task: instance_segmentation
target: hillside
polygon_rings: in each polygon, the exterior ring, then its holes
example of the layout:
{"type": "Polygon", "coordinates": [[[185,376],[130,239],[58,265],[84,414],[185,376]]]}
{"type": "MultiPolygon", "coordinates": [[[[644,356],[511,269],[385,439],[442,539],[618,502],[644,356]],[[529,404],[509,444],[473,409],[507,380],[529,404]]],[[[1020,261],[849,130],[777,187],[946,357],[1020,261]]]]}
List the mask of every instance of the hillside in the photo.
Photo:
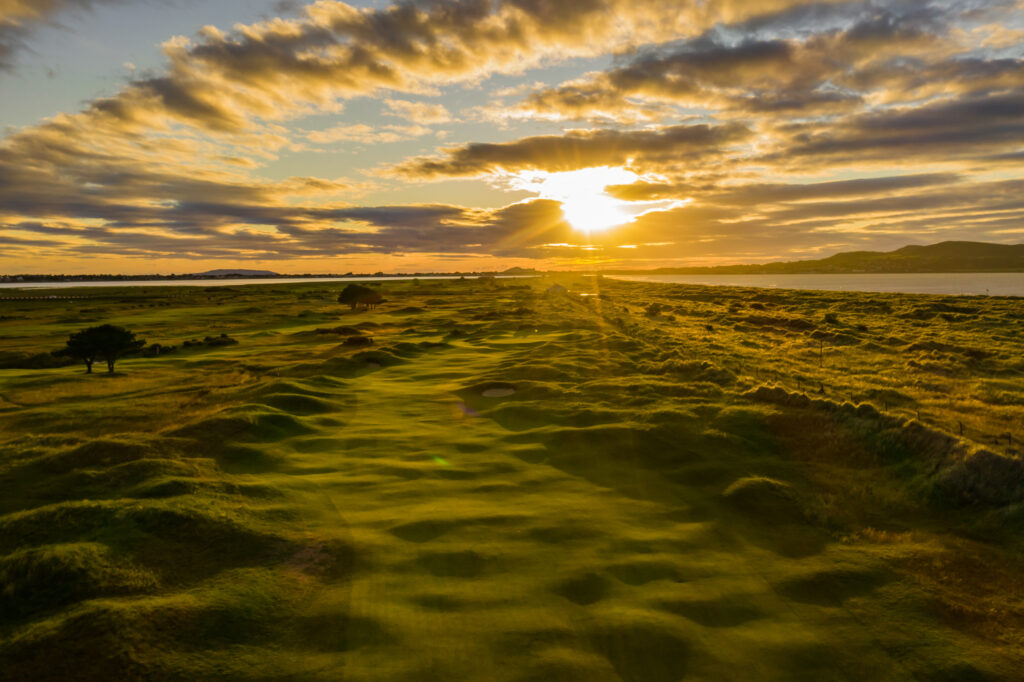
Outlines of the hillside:
{"type": "Polygon", "coordinates": [[[837,254],[824,259],[758,264],[709,267],[663,268],[642,272],[662,274],[803,274],[826,273],[914,273],[957,272],[1024,272],[1024,244],[1008,245],[977,242],[947,241],[930,245],[911,245],[889,252],[857,251],[837,254]]]}

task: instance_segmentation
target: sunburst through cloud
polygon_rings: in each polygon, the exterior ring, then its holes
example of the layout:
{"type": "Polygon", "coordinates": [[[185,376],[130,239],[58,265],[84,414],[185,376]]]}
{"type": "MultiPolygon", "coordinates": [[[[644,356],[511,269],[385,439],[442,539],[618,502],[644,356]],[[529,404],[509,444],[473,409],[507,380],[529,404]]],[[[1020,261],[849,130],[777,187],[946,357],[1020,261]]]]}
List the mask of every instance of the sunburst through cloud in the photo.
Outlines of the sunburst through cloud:
{"type": "Polygon", "coordinates": [[[633,222],[639,217],[653,211],[662,211],[685,205],[689,199],[625,201],[609,194],[606,190],[610,186],[631,185],[644,179],[638,174],[624,167],[600,166],[570,171],[554,172],[535,170],[524,170],[502,178],[502,184],[512,189],[534,192],[539,198],[558,201],[565,220],[576,230],[586,234],[599,233],[633,222]]]}

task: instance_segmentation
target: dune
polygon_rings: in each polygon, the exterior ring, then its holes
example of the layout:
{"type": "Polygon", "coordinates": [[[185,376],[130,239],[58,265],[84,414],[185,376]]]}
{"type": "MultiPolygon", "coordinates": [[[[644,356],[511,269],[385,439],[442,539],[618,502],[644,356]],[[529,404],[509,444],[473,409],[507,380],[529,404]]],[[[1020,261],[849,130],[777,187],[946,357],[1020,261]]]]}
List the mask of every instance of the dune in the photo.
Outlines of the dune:
{"type": "MultiPolygon", "coordinates": [[[[550,279],[520,280],[515,289],[475,282],[432,282],[429,290],[388,282],[392,311],[358,311],[307,294],[322,283],[243,288],[245,317],[217,322],[239,343],[196,356],[128,357],[112,376],[86,375],[77,366],[0,370],[0,667],[5,680],[554,680],[660,682],[683,680],[1015,680],[1024,665],[1024,589],[1020,559],[1024,477],[1017,429],[1024,420],[1024,336],[1007,332],[1007,320],[1024,318],[1024,300],[1004,298],[952,299],[925,296],[743,290],[563,277],[564,294],[546,296],[550,279]],[[920,309],[959,317],[922,319],[920,309]]],[[[186,289],[153,292],[156,311],[111,303],[107,314],[125,326],[148,325],[147,338],[171,344],[207,335],[204,293],[186,289]]],[[[32,336],[4,334],[26,320],[0,321],[0,353],[57,348],[75,327],[70,302],[38,301],[25,308],[32,336]]]]}

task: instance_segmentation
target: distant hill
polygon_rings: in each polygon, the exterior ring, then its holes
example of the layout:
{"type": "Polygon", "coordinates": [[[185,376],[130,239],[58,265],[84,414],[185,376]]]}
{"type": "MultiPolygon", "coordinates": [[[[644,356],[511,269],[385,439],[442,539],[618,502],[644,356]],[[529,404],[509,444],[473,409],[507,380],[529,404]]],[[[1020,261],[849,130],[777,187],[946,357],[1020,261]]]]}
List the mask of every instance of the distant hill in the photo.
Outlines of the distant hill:
{"type": "Polygon", "coordinates": [[[513,276],[520,276],[535,275],[540,274],[538,270],[532,268],[512,267],[498,273],[502,275],[513,276]]]}
{"type": "Polygon", "coordinates": [[[195,273],[190,276],[197,277],[256,277],[281,276],[277,273],[272,271],[264,270],[230,269],[217,269],[199,273],[195,273]]]}
{"type": "Polygon", "coordinates": [[[760,264],[707,267],[664,268],[641,271],[648,274],[788,274],[859,273],[931,273],[954,272],[1024,272],[1024,244],[1009,245],[966,241],[947,241],[931,245],[911,245],[889,252],[859,251],[841,253],[823,259],[760,264]]]}

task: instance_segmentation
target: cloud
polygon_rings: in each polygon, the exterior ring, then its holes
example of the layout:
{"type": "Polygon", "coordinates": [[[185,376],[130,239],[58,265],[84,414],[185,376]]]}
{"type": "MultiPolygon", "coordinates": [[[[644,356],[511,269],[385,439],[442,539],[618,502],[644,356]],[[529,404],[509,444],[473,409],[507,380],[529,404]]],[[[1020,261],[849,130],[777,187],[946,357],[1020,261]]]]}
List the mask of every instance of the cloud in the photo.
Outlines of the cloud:
{"type": "Polygon", "coordinates": [[[404,118],[416,124],[425,125],[444,123],[451,121],[450,113],[443,105],[392,99],[385,99],[384,103],[390,110],[390,114],[404,118]]]}
{"type": "MultiPolygon", "coordinates": [[[[0,147],[0,226],[27,220],[100,221],[111,227],[147,228],[194,233],[209,232],[240,224],[269,225],[303,219],[303,214],[289,206],[296,198],[318,203],[335,200],[357,189],[345,181],[320,178],[296,177],[278,181],[259,180],[233,162],[216,163],[203,140],[172,138],[152,140],[145,137],[127,138],[106,126],[84,129],[81,117],[65,116],[7,138],[0,147]]],[[[249,143],[261,144],[259,138],[249,143]]]]}
{"type": "Polygon", "coordinates": [[[286,233],[301,240],[305,246],[336,251],[393,253],[398,252],[443,253],[470,253],[509,256],[536,255],[536,249],[547,242],[564,240],[573,232],[562,216],[559,202],[542,199],[521,202],[496,209],[478,209],[449,205],[416,205],[365,207],[324,212],[323,217],[360,224],[364,228],[330,229],[286,229],[286,233]]]}
{"type": "Polygon", "coordinates": [[[822,17],[805,6],[743,25],[716,29],[701,36],[645,49],[625,63],[605,71],[592,72],[554,87],[536,90],[511,107],[495,106],[485,109],[494,118],[534,118],[542,120],[609,120],[625,123],[679,116],[677,107],[706,109],[734,117],[765,115],[826,116],[855,112],[870,104],[921,101],[936,96],[984,92],[1024,85],[1024,63],[1015,58],[996,59],[964,52],[953,31],[953,22],[978,10],[970,4],[942,9],[922,3],[891,4],[887,7],[850,3],[827,9],[835,18],[836,25],[821,27],[822,17]],[[754,27],[770,26],[782,16],[790,19],[784,30],[764,31],[754,27]]]}
{"type": "MultiPolygon", "coordinates": [[[[775,0],[753,7],[739,0],[682,3],[666,0],[571,0],[553,5],[535,0],[406,0],[381,9],[359,9],[335,0],[320,0],[306,7],[303,16],[291,19],[278,18],[238,27],[229,33],[207,26],[193,39],[175,38],[163,44],[168,63],[166,73],[134,80],[118,94],[95,103],[93,108],[135,123],[167,117],[214,132],[238,131],[258,120],[279,120],[333,105],[340,98],[370,95],[385,90],[421,94],[446,84],[475,81],[500,73],[515,73],[542,63],[596,55],[642,43],[694,35],[721,21],[732,21],[799,4],[801,0],[775,0]]],[[[49,0],[44,6],[91,5],[85,0],[49,0]]],[[[32,6],[16,0],[19,9],[32,6]]]]}
{"type": "Polygon", "coordinates": [[[503,171],[532,170],[565,171],[594,166],[637,164],[679,163],[714,158],[727,146],[744,142],[750,135],[750,130],[739,124],[715,125],[699,124],[624,131],[605,129],[570,131],[563,135],[536,136],[503,143],[473,143],[446,149],[441,157],[417,157],[392,168],[388,172],[412,178],[471,177],[503,171]]]}
{"type": "Polygon", "coordinates": [[[16,53],[27,49],[32,32],[39,24],[52,23],[57,16],[77,11],[90,10],[95,6],[106,4],[125,4],[133,0],[3,0],[0,4],[0,71],[12,71],[16,65],[16,53]]]}
{"type": "Polygon", "coordinates": [[[641,215],[635,222],[618,229],[583,237],[566,223],[559,202],[546,199],[527,200],[491,210],[447,204],[427,204],[312,208],[196,202],[149,208],[153,223],[139,222],[146,215],[129,215],[126,223],[111,222],[102,227],[47,220],[25,221],[10,226],[10,248],[33,248],[43,243],[64,253],[151,258],[229,258],[237,260],[279,260],[332,257],[345,254],[435,254],[493,256],[508,258],[568,258],[599,253],[621,258],[622,245],[636,246],[627,251],[630,258],[683,261],[726,256],[733,261],[775,259],[782,253],[814,254],[824,249],[959,238],[1004,240],[1024,221],[1024,181],[965,182],[953,175],[928,174],[793,185],[744,185],[707,190],[683,207],[641,215]]]}
{"type": "Polygon", "coordinates": [[[820,166],[826,163],[837,164],[853,161],[868,162],[891,161],[895,155],[902,159],[948,161],[955,158],[976,159],[999,150],[1019,146],[1024,136],[1024,89],[1004,93],[962,97],[929,103],[922,106],[891,108],[850,117],[826,125],[808,124],[782,127],[785,139],[780,150],[768,158],[776,160],[799,160],[820,166]]]}
{"type": "MultiPolygon", "coordinates": [[[[1012,239],[1024,219],[1020,182],[1024,132],[1024,61],[1003,26],[1007,3],[968,0],[810,3],[791,0],[693,2],[605,0],[409,0],[386,7],[360,9],[332,0],[321,0],[304,8],[288,2],[289,15],[225,31],[211,27],[165,42],[166,70],[138,74],[118,93],[93,100],[83,110],[11,132],[0,144],[0,219],[7,254],[116,255],[143,258],[305,259],[351,253],[564,258],[596,249],[643,259],[723,257],[759,259],[829,249],[951,237],[1012,239]],[[391,165],[378,173],[387,189],[422,181],[482,178],[533,170],[556,172],[598,166],[628,166],[645,180],[608,189],[623,201],[687,200],[687,205],[647,214],[625,227],[591,235],[589,244],[565,222],[560,203],[545,197],[483,208],[437,200],[427,204],[353,206],[358,185],[342,178],[261,178],[262,167],[284,154],[318,145],[390,143],[431,134],[431,126],[452,121],[451,101],[423,100],[455,86],[470,88],[499,73],[502,98],[522,97],[510,106],[496,101],[480,110],[518,129],[497,133],[481,126],[451,126],[455,141],[433,155],[397,160],[374,151],[391,165]],[[303,115],[338,113],[345,98],[379,97],[372,108],[402,125],[355,118],[362,102],[349,105],[345,123],[314,131],[292,123],[303,115]],[[549,86],[537,84],[530,69],[595,63],[574,57],[610,57],[611,66],[549,86]],[[575,130],[555,125],[566,120],[588,121],[575,130]],[[514,85],[520,75],[533,86],[514,85]]],[[[17,33],[90,2],[0,0],[0,69],[6,26],[17,33]]]]}
{"type": "Polygon", "coordinates": [[[642,216],[626,230],[636,234],[617,236],[625,241],[629,236],[650,240],[691,239],[733,240],[743,238],[758,238],[765,234],[803,235],[802,242],[818,240],[838,234],[851,239],[885,226],[886,230],[907,235],[938,234],[950,229],[964,229],[971,220],[976,225],[995,219],[1024,217],[1024,201],[1017,194],[1024,186],[1023,180],[987,182],[959,182],[956,176],[935,174],[781,186],[752,185],[727,188],[699,195],[698,200],[681,208],[642,216]]]}
{"type": "Polygon", "coordinates": [[[20,237],[8,237],[8,244],[28,247],[41,245],[66,246],[72,254],[115,255],[149,258],[231,258],[244,259],[321,258],[347,254],[370,253],[490,254],[535,256],[542,244],[565,239],[572,233],[562,218],[558,202],[537,200],[489,210],[449,205],[401,205],[296,212],[293,216],[322,222],[280,224],[274,232],[235,229],[191,234],[171,234],[149,230],[66,226],[34,221],[11,225],[11,231],[62,237],[69,241],[20,237]]]}
{"type": "Polygon", "coordinates": [[[824,80],[829,69],[819,55],[797,43],[783,40],[742,42],[734,45],[722,45],[706,38],[683,45],[681,49],[666,54],[656,53],[636,59],[631,64],[604,72],[593,73],[555,88],[530,94],[516,109],[521,113],[543,118],[576,120],[588,118],[604,118],[626,122],[638,119],[663,116],[671,111],[654,105],[663,104],[717,108],[779,108],[779,102],[790,101],[795,109],[799,100],[805,104],[840,105],[851,98],[832,93],[808,94],[824,80]],[[751,93],[756,93],[753,103],[746,101],[751,93]]]}
{"type": "Polygon", "coordinates": [[[315,131],[307,134],[307,139],[317,144],[330,144],[345,141],[350,141],[368,144],[391,143],[414,138],[433,133],[431,129],[418,125],[409,126],[387,125],[377,129],[365,124],[353,124],[336,126],[322,131],[315,131]]]}
{"type": "Polygon", "coordinates": [[[742,206],[750,206],[765,203],[801,202],[830,198],[855,198],[934,186],[956,184],[962,177],[953,173],[932,173],[877,177],[812,183],[751,183],[722,186],[696,186],[689,184],[653,183],[641,182],[633,184],[608,187],[609,194],[630,201],[640,201],[671,198],[684,198],[697,195],[714,202],[742,206]]]}

